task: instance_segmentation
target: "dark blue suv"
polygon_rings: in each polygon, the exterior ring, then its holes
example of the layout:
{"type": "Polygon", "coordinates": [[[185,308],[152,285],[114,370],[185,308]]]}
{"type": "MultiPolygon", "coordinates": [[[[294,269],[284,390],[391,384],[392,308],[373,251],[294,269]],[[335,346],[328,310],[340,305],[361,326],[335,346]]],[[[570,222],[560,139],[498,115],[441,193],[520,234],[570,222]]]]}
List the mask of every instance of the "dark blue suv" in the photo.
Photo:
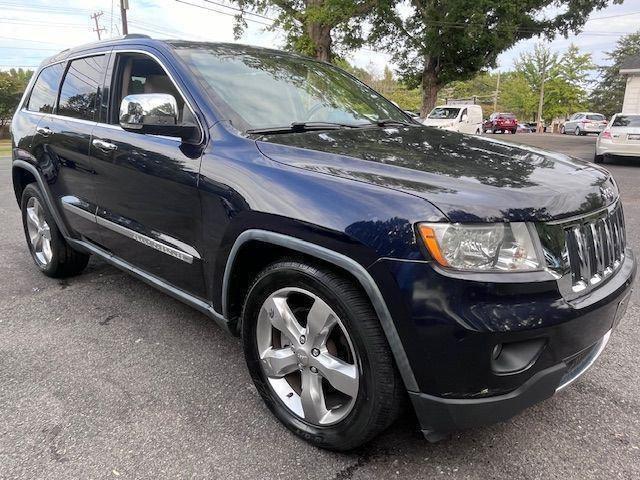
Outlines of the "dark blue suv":
{"type": "Polygon", "coordinates": [[[331,65],[283,52],[237,45],[154,40],[141,36],[128,37],[66,50],[44,62],[26,92],[12,122],[14,190],[22,212],[27,243],[37,266],[52,278],[79,274],[93,254],[194,307],[243,340],[247,363],[258,391],[272,412],[291,430],[315,445],[344,451],[366,442],[393,422],[408,396],[426,438],[434,440],[453,430],[506,419],[571,383],[596,360],[625,309],[635,271],[634,255],[625,246],[623,210],[615,182],[605,169],[563,156],[425,127],[350,75],[331,65]]]}

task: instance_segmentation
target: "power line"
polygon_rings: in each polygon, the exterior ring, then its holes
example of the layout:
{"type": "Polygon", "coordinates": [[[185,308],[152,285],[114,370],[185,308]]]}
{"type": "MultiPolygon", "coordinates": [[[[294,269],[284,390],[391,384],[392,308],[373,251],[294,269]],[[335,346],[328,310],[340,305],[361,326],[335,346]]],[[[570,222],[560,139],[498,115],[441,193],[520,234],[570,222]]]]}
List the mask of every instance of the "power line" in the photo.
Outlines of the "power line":
{"type": "MultiPolygon", "coordinates": [[[[217,13],[227,16],[236,17],[236,15],[228,12],[224,12],[213,8],[187,2],[183,0],[175,0],[176,2],[188,5],[217,13]]],[[[268,23],[253,19],[245,18],[245,20],[265,26],[272,27],[273,25],[268,23]]]]}

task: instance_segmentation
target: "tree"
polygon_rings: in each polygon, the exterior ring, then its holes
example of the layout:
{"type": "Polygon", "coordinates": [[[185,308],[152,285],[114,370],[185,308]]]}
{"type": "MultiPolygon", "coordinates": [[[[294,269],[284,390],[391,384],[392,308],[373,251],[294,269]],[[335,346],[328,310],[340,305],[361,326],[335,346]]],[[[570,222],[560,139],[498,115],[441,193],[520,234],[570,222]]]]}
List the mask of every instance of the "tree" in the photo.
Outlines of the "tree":
{"type": "Polygon", "coordinates": [[[569,88],[564,88],[565,92],[560,92],[563,103],[567,108],[566,116],[586,107],[588,100],[588,88],[591,83],[590,76],[590,72],[596,68],[592,61],[592,57],[590,53],[581,54],[579,49],[573,42],[561,57],[558,66],[558,75],[569,88]]]}
{"type": "Polygon", "coordinates": [[[591,94],[589,101],[593,110],[600,112],[608,116],[621,112],[626,84],[626,78],[619,74],[621,64],[630,56],[640,55],[640,31],[624,36],[618,41],[615,49],[610,52],[606,52],[607,59],[611,62],[610,65],[599,67],[600,76],[591,94]]]}
{"type": "MultiPolygon", "coordinates": [[[[353,49],[363,45],[362,20],[382,1],[378,0],[234,0],[242,10],[250,10],[262,15],[273,12],[276,16],[272,27],[284,30],[286,37],[286,48],[325,61],[332,61],[335,56],[335,50],[340,48],[353,49]]],[[[236,37],[240,36],[246,26],[244,12],[237,17],[236,28],[236,37]]]]}
{"type": "Polygon", "coordinates": [[[392,55],[402,79],[410,86],[421,86],[423,94],[421,114],[426,115],[435,104],[439,90],[450,81],[467,79],[489,67],[495,67],[497,56],[518,42],[541,34],[551,38],[558,34],[566,35],[581,28],[592,11],[607,6],[608,0],[521,0],[517,1],[489,0],[471,2],[467,0],[410,0],[408,13],[402,7],[383,5],[376,10],[371,36],[371,40],[387,49],[392,55]],[[553,7],[554,15],[548,16],[539,15],[548,7],[553,7]]]}
{"type": "Polygon", "coordinates": [[[5,71],[0,72],[0,127],[4,126],[9,122],[34,71],[19,69],[12,69],[7,72],[5,71]]]}
{"type": "Polygon", "coordinates": [[[499,100],[500,109],[506,111],[515,113],[519,119],[535,120],[538,102],[538,97],[531,87],[525,76],[520,72],[508,72],[504,74],[502,79],[499,100]]]}

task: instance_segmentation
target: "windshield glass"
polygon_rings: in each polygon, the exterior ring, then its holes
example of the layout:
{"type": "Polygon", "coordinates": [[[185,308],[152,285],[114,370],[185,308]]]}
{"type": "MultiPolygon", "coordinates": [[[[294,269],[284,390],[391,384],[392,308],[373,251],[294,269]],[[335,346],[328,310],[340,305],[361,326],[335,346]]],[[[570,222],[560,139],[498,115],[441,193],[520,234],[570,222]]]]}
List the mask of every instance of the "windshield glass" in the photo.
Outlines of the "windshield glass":
{"type": "Polygon", "coordinates": [[[516,118],[514,114],[510,113],[500,113],[497,118],[500,119],[505,119],[512,120],[516,118]]]}
{"type": "Polygon", "coordinates": [[[612,124],[613,127],[640,127],[640,115],[618,115],[614,120],[612,124]]]}
{"type": "Polygon", "coordinates": [[[435,107],[428,116],[428,118],[433,119],[456,119],[461,108],[443,107],[435,107]]]}
{"type": "Polygon", "coordinates": [[[605,119],[604,115],[598,114],[588,114],[586,116],[588,120],[599,121],[604,121],[605,119]]]}
{"type": "Polygon", "coordinates": [[[255,48],[220,44],[185,46],[175,45],[176,50],[209,91],[223,114],[227,114],[236,127],[243,130],[285,126],[300,122],[327,122],[354,125],[362,125],[385,119],[407,123],[408,118],[400,109],[343,71],[333,66],[302,57],[255,48]]]}

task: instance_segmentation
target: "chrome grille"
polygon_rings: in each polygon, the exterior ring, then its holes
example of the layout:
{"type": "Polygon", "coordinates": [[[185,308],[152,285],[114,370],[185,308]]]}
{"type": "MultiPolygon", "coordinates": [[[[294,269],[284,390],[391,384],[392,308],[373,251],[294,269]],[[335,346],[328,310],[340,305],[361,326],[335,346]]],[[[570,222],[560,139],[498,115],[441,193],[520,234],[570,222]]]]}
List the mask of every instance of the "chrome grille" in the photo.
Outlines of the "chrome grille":
{"type": "Polygon", "coordinates": [[[573,222],[564,229],[571,279],[571,288],[574,293],[582,292],[597,284],[614,273],[620,265],[624,257],[626,241],[623,212],[620,203],[611,209],[607,209],[599,215],[590,215],[578,222],[573,222]]]}

